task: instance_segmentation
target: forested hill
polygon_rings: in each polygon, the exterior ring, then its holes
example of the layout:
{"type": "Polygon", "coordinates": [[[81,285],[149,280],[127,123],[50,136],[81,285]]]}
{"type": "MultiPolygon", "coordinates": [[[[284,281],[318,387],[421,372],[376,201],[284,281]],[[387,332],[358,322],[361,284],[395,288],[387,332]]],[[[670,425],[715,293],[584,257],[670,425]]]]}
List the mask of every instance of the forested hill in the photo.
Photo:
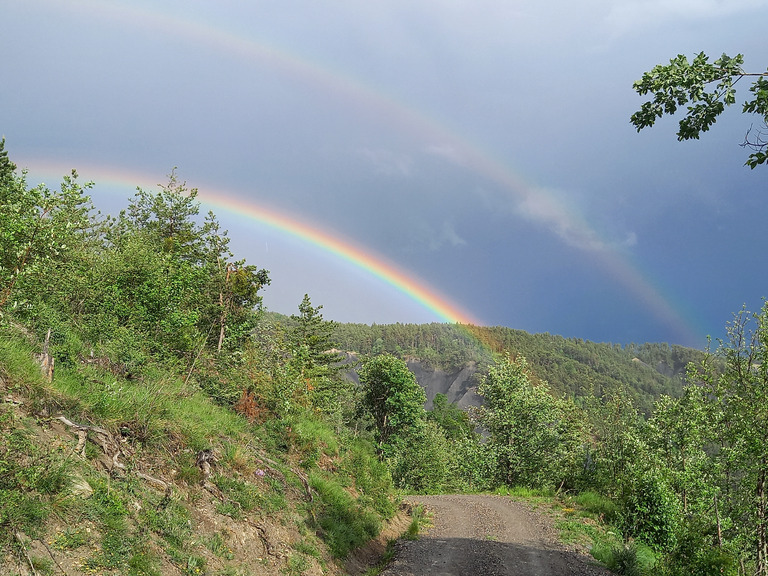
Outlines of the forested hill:
{"type": "Polygon", "coordinates": [[[450,372],[458,370],[470,362],[476,362],[481,373],[493,360],[493,353],[508,354],[513,357],[525,356],[536,378],[547,381],[555,393],[575,398],[594,396],[600,397],[620,391],[627,391],[641,411],[650,413],[653,402],[660,394],[678,395],[682,388],[687,363],[701,360],[704,353],[698,350],[662,343],[631,344],[624,346],[563,337],[546,333],[534,334],[503,327],[480,328],[438,323],[426,324],[397,324],[384,325],[337,324],[334,339],[342,349],[365,355],[375,355],[387,352],[400,357],[416,358],[424,364],[450,372]]]}

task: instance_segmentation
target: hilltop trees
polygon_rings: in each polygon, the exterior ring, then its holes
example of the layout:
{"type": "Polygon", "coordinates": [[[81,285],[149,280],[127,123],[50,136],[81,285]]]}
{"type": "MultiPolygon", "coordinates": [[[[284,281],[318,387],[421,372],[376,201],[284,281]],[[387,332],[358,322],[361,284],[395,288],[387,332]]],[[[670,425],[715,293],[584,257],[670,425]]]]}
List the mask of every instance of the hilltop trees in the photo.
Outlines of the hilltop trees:
{"type": "Polygon", "coordinates": [[[680,106],[688,105],[686,115],[679,121],[678,140],[698,139],[702,132],[708,131],[726,107],[736,103],[735,83],[746,77],[756,78],[748,90],[752,93],[752,99],[745,102],[742,108],[743,113],[758,114],[763,126],[753,133],[751,127],[747,132],[743,146],[752,150],[745,164],[753,168],[768,161],[768,72],[750,74],[742,69],[743,57],[740,53],[733,57],[724,54],[711,64],[707,55],[703,52],[696,55],[690,63],[683,54],[671,59],[669,65],[657,65],[632,86],[639,95],[651,94],[653,98],[642,105],[640,110],[631,115],[631,123],[639,130],[654,125],[656,120],[667,114],[673,115],[680,106]],[[715,85],[711,91],[706,90],[708,85],[715,85]]]}
{"type": "Polygon", "coordinates": [[[269,281],[268,272],[234,259],[228,248],[228,239],[211,212],[201,222],[196,189],[189,190],[171,174],[168,184],[155,193],[139,189],[125,210],[116,218],[102,218],[94,212],[86,192],[92,184],[80,184],[75,171],[65,176],[59,190],[28,186],[25,171],[19,174],[5,152],[3,140],[0,145],[0,312],[13,310],[17,316],[28,320],[42,333],[51,328],[54,351],[61,360],[104,354],[131,371],[153,356],[191,365],[206,350],[219,353],[235,351],[249,338],[261,300],[259,292],[269,281]]]}

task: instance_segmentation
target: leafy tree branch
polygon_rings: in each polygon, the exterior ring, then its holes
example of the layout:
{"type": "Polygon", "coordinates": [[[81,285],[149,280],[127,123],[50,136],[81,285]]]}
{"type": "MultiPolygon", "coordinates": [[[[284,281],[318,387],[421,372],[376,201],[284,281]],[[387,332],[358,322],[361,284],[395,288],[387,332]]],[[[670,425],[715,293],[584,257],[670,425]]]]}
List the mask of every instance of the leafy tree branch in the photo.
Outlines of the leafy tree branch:
{"type": "Polygon", "coordinates": [[[752,150],[745,164],[753,168],[768,161],[766,134],[768,130],[768,72],[756,73],[743,70],[743,55],[737,54],[734,58],[724,54],[712,63],[705,53],[701,52],[690,61],[683,54],[671,59],[669,65],[658,65],[633,84],[634,90],[641,96],[652,95],[652,99],[643,103],[640,109],[631,116],[631,122],[638,131],[651,126],[662,116],[675,114],[679,107],[686,106],[687,112],[679,122],[677,136],[679,141],[699,138],[702,132],[707,132],[727,107],[736,103],[736,84],[745,77],[756,78],[749,90],[753,96],[743,104],[742,112],[760,115],[763,127],[752,133],[752,127],[748,130],[742,145],[752,150]]]}

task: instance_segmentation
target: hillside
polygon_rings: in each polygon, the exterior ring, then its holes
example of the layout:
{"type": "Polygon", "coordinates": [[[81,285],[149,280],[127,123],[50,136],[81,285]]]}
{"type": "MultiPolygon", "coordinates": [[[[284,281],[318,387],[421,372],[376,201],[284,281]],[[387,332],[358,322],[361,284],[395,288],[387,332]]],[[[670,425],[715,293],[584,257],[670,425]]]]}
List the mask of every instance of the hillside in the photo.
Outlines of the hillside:
{"type": "Polygon", "coordinates": [[[108,362],[85,362],[56,370],[51,383],[46,381],[34,356],[43,344],[7,324],[0,330],[0,575],[117,573],[156,576],[162,575],[337,574],[348,573],[343,564],[356,561],[352,551],[375,538],[397,509],[389,475],[365,441],[337,434],[320,420],[305,414],[258,422],[212,403],[207,396],[172,374],[161,370],[134,380],[115,375],[108,362]]]}
{"type": "Polygon", "coordinates": [[[364,355],[387,352],[404,358],[426,391],[430,400],[438,393],[446,394],[451,402],[464,406],[477,405],[480,400],[472,393],[478,377],[493,360],[494,354],[526,358],[535,377],[548,383],[555,394],[565,395],[572,399],[598,397],[619,392],[628,394],[643,413],[650,414],[655,400],[662,394],[678,396],[682,389],[688,362],[699,362],[704,356],[703,351],[667,344],[619,345],[593,342],[547,334],[532,334],[504,327],[467,327],[434,323],[425,325],[405,324],[383,325],[337,324],[333,337],[343,349],[364,355]]]}

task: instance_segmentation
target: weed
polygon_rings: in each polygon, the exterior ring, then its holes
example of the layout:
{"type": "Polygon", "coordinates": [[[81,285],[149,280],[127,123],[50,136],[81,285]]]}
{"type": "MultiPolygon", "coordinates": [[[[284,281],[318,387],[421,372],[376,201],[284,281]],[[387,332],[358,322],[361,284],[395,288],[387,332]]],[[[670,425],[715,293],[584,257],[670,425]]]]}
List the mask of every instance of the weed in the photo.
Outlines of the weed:
{"type": "Polygon", "coordinates": [[[143,513],[146,524],[150,529],[160,536],[170,545],[179,549],[183,549],[188,538],[191,533],[191,524],[189,511],[181,504],[177,501],[172,501],[163,507],[148,506],[143,513]]]}
{"type": "Polygon", "coordinates": [[[255,485],[248,482],[222,475],[218,475],[213,478],[215,484],[224,494],[228,498],[233,501],[240,510],[247,511],[251,511],[265,500],[255,485]]]}
{"type": "Polygon", "coordinates": [[[206,569],[206,564],[205,559],[199,556],[191,555],[187,558],[186,565],[183,569],[183,573],[186,576],[200,576],[205,573],[206,569]]]}
{"type": "Polygon", "coordinates": [[[385,551],[377,565],[368,569],[362,576],[379,576],[393,559],[396,552],[395,543],[396,545],[396,540],[388,540],[385,551]]]}
{"type": "Polygon", "coordinates": [[[574,500],[583,510],[593,514],[602,521],[609,523],[613,523],[618,519],[619,509],[617,505],[611,500],[594,492],[589,491],[578,494],[574,500]]]}
{"type": "Polygon", "coordinates": [[[73,550],[81,547],[87,544],[89,539],[87,533],[82,530],[73,530],[69,528],[57,534],[52,543],[53,548],[60,551],[73,550]]]}
{"type": "Polygon", "coordinates": [[[415,506],[411,514],[412,519],[407,530],[403,535],[403,539],[410,540],[414,540],[418,539],[420,531],[422,525],[426,525],[428,522],[425,512],[422,506],[415,506]]]}
{"type": "Polygon", "coordinates": [[[245,568],[241,567],[227,566],[217,573],[216,576],[250,576],[250,572],[245,568]]]}
{"type": "Polygon", "coordinates": [[[306,556],[302,554],[290,554],[286,567],[281,572],[287,576],[301,576],[304,572],[310,568],[310,563],[306,556]]]}
{"type": "Polygon", "coordinates": [[[54,564],[52,560],[48,558],[37,556],[32,556],[30,559],[32,565],[39,575],[44,576],[52,576],[54,573],[54,564]]]}
{"type": "Polygon", "coordinates": [[[524,486],[517,486],[510,488],[501,488],[497,490],[497,494],[507,495],[514,497],[527,499],[538,498],[551,498],[554,496],[554,492],[548,488],[532,488],[524,486]]]}
{"type": "Polygon", "coordinates": [[[308,556],[313,557],[318,560],[322,560],[322,555],[316,545],[305,540],[301,540],[291,545],[293,549],[304,554],[308,556]]]}
{"type": "Polygon", "coordinates": [[[234,559],[234,555],[231,549],[226,543],[226,539],[223,532],[216,532],[209,538],[205,542],[206,547],[214,554],[220,558],[230,560],[234,559]]]}
{"type": "Polygon", "coordinates": [[[613,572],[621,576],[642,576],[650,573],[656,562],[655,554],[648,547],[638,542],[632,541],[615,545],[596,545],[590,553],[613,572]]]}
{"type": "Polygon", "coordinates": [[[128,570],[128,576],[161,576],[161,571],[159,570],[157,560],[151,552],[142,546],[137,548],[127,562],[128,570]]]}
{"type": "Polygon", "coordinates": [[[373,445],[367,441],[356,439],[349,446],[342,462],[342,469],[353,479],[355,488],[360,494],[360,503],[365,506],[370,506],[385,519],[391,518],[396,513],[396,503],[391,496],[392,490],[392,479],[387,465],[376,456],[373,445]]]}

